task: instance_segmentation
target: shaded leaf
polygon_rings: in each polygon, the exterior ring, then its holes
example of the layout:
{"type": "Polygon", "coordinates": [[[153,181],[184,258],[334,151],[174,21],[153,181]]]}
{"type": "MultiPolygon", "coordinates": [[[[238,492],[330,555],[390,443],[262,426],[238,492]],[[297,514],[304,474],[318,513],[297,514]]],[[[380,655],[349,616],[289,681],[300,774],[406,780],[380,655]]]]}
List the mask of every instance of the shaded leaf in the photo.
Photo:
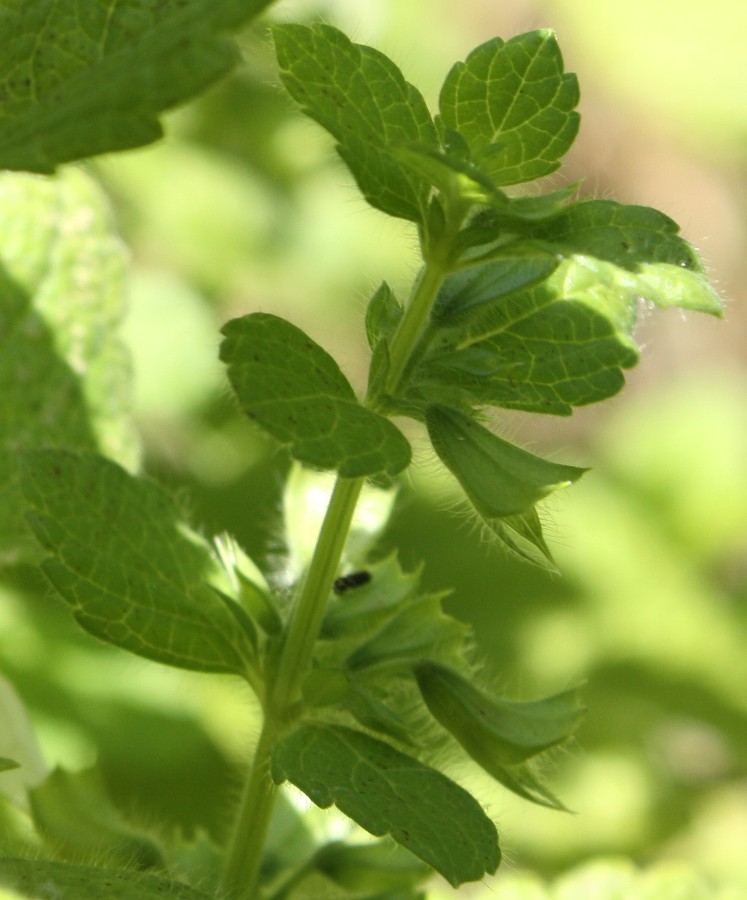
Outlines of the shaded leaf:
{"type": "Polygon", "coordinates": [[[453,324],[466,315],[473,313],[486,304],[493,304],[507,295],[530,287],[548,277],[557,267],[561,260],[560,255],[540,246],[516,242],[501,248],[491,255],[489,261],[477,267],[455,272],[445,278],[434,307],[433,318],[440,325],[453,324]]]}
{"type": "Polygon", "coordinates": [[[0,68],[0,168],[50,173],[59,163],[152,142],[162,135],[158,114],[193,96],[225,73],[238,61],[235,44],[220,35],[239,26],[264,8],[270,0],[227,0],[218,4],[208,0],[160,0],[146,4],[136,0],[116,0],[112,3],[62,4],[49,0],[6,5],[0,19],[0,46],[4,47],[0,68]]]}
{"type": "Polygon", "coordinates": [[[422,95],[405,80],[397,66],[380,51],[351,42],[341,31],[326,25],[307,26],[286,24],[275,27],[273,31],[278,61],[284,86],[306,113],[335,137],[339,154],[350,169],[367,201],[388,214],[420,222],[424,219],[430,187],[428,181],[404,169],[393,151],[400,146],[410,144],[438,145],[436,131],[422,95]]]}
{"type": "Polygon", "coordinates": [[[544,540],[540,519],[535,508],[526,512],[512,516],[485,521],[484,525],[500,542],[504,549],[524,562],[532,564],[556,574],[560,573],[544,540]]]}
{"type": "Polygon", "coordinates": [[[109,799],[100,775],[94,768],[73,774],[58,768],[40,785],[28,792],[34,821],[39,834],[57,851],[72,858],[89,858],[92,852],[106,859],[113,866],[145,869],[164,866],[161,850],[153,839],[126,823],[109,799]]]}
{"type": "Polygon", "coordinates": [[[426,422],[431,442],[438,455],[457,479],[483,521],[526,513],[538,502],[557,490],[575,482],[587,470],[571,466],[554,463],[536,456],[499,437],[473,419],[455,410],[440,406],[431,406],[426,412],[426,422]]]}
{"type": "Polygon", "coordinates": [[[396,474],[409,464],[410,446],[400,431],[388,420],[358,403],[352,388],[332,357],[293,324],[270,314],[255,313],[228,322],[222,330],[225,337],[220,350],[221,359],[227,364],[229,378],[244,411],[278,440],[289,445],[293,456],[300,461],[324,469],[335,469],[346,478],[379,473],[396,474]]]}
{"type": "Polygon", "coordinates": [[[0,757],[0,772],[3,772],[19,768],[21,764],[14,760],[4,757],[0,757]]]}
{"type": "Polygon", "coordinates": [[[436,720],[453,736],[474,761],[505,786],[526,799],[555,808],[564,808],[525,763],[528,759],[560,743],[570,735],[584,710],[579,706],[574,690],[530,703],[519,703],[488,696],[454,670],[436,663],[424,662],[413,668],[424,701],[436,720]]]}
{"type": "Polygon", "coordinates": [[[289,780],[307,794],[316,805],[325,808],[333,804],[374,836],[390,834],[397,842],[433,867],[454,886],[466,881],[477,880],[496,869],[501,858],[495,827],[474,798],[439,772],[367,735],[344,727],[316,724],[303,726],[283,739],[273,754],[272,771],[276,783],[289,780]]]}
{"type": "Polygon", "coordinates": [[[38,548],[23,520],[13,448],[44,445],[93,450],[98,448],[128,466],[136,465],[139,448],[129,415],[129,363],[116,331],[124,308],[124,248],[114,233],[110,210],[100,188],[82,172],[71,169],[53,180],[8,173],[0,176],[0,201],[5,215],[0,219],[0,448],[0,564],[38,560],[38,548]]]}
{"type": "Polygon", "coordinates": [[[100,900],[105,897],[109,900],[131,900],[136,897],[140,900],[207,900],[208,896],[169,878],[163,878],[148,874],[105,869],[42,860],[10,859],[0,859],[0,885],[13,888],[30,897],[69,897],[78,900],[100,900]]]}
{"type": "Polygon", "coordinates": [[[366,891],[374,895],[382,892],[399,891],[417,885],[431,875],[431,869],[402,847],[387,840],[365,844],[351,845],[338,841],[325,845],[314,856],[314,866],[328,878],[343,887],[356,892],[366,891]]]}
{"type": "Polygon", "coordinates": [[[466,644],[469,631],[469,627],[443,612],[441,606],[442,595],[426,595],[411,600],[371,638],[363,643],[348,657],[347,666],[353,672],[384,665],[407,663],[419,658],[433,656],[449,659],[459,659],[466,644]]]}
{"type": "Polygon", "coordinates": [[[446,126],[462,135],[470,147],[472,161],[497,185],[508,185],[532,180],[554,171],[575,138],[580,117],[574,111],[579,95],[575,76],[563,73],[563,61],[556,39],[550,30],[539,30],[516,36],[508,42],[496,37],[475,49],[464,62],[457,63],[448,74],[440,94],[441,119],[446,126]]]}
{"type": "Polygon", "coordinates": [[[82,627],[99,638],[156,661],[189,669],[246,675],[254,658],[252,626],[239,605],[227,600],[209,583],[218,569],[207,547],[185,526],[173,501],[155,484],[131,476],[103,457],[51,450],[25,452],[21,459],[22,489],[29,508],[28,519],[39,542],[51,555],[41,566],[82,627]]]}

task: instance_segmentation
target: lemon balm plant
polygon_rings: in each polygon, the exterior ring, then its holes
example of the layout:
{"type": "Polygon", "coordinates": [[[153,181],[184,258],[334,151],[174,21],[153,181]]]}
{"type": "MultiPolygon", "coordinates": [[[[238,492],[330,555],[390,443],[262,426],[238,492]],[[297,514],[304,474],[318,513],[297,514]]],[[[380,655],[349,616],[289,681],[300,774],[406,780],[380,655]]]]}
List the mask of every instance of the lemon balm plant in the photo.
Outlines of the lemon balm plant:
{"type": "MultiPolygon", "coordinates": [[[[267,313],[253,312],[225,324],[219,354],[241,410],[296,460],[287,502],[301,502],[304,471],[331,473],[329,499],[307,561],[287,561],[291,590],[277,590],[230,539],[209,543],[190,528],[165,490],[98,452],[95,423],[51,433],[30,415],[8,424],[7,496],[17,501],[18,553],[35,554],[47,579],[86,631],[121,648],[168,665],[245,680],[261,707],[262,721],[226,847],[209,850],[210,863],[192,885],[187,852],[142,834],[121,819],[93,780],[56,772],[30,795],[39,844],[34,862],[16,855],[0,861],[0,881],[29,897],[51,882],[71,896],[151,896],[282,900],[314,896],[416,900],[433,870],[455,886],[492,874],[500,864],[499,832],[479,801],[449,775],[459,754],[527,801],[564,809],[539,774],[538,759],[571,735],[582,710],[573,690],[529,702],[504,699],[481,685],[467,627],[442,612],[440,596],[421,591],[418,572],[403,572],[395,558],[369,559],[370,536],[383,527],[397,480],[411,463],[411,444],[400,426],[405,418],[417,422],[488,532],[512,554],[531,564],[554,568],[536,508],[551,492],[574,483],[585,470],[539,458],[496,435],[487,422],[493,407],[562,416],[617,393],[639,354],[633,335],[640,302],[720,314],[720,304],[696,255],[669,218],[653,209],[575,198],[574,187],[545,193],[515,189],[555,171],[576,137],[578,89],[549,30],[485,42],[446,74],[436,116],[391,60],[326,25],[281,25],[273,30],[280,76],[290,96],[330,134],[368,204],[417,227],[421,267],[408,297],[397,297],[385,282],[373,293],[363,323],[371,352],[367,391],[359,398],[334,358],[293,323],[267,313]],[[346,838],[279,840],[277,824],[303,820],[286,798],[288,784],[322,808],[334,807],[352,823],[346,838]],[[71,817],[70,833],[83,834],[113,867],[82,865],[51,820],[62,805],[71,817]],[[361,506],[378,509],[373,522],[355,516],[361,506]]],[[[151,140],[152,132],[127,132],[149,117],[131,114],[104,134],[38,136],[31,113],[25,114],[33,153],[0,144],[0,164],[49,172],[58,161],[151,140]]],[[[3,288],[22,322],[37,284],[17,259],[3,288]]],[[[80,386],[73,380],[57,405],[68,411],[80,386]]],[[[113,255],[101,252],[87,263],[111,268],[113,255]]],[[[97,111],[113,108],[103,81],[97,111]]],[[[38,370],[53,347],[37,345],[38,370]]]]}

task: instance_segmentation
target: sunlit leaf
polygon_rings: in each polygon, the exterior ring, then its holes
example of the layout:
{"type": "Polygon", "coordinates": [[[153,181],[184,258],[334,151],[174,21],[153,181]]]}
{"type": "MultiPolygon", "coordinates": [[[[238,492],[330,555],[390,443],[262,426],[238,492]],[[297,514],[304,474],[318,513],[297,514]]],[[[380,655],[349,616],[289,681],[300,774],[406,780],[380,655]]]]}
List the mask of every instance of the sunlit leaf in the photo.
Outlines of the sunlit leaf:
{"type": "Polygon", "coordinates": [[[388,213],[418,222],[423,220],[430,188],[429,182],[402,168],[393,151],[396,147],[413,143],[437,146],[436,131],[424,100],[418,90],[406,81],[397,66],[386,56],[373,48],[353,43],[341,31],[326,25],[305,26],[285,24],[274,28],[275,47],[284,85],[303,110],[332,134],[338,143],[338,151],[350,169],[368,203],[388,213]]]}
{"type": "Polygon", "coordinates": [[[456,64],[446,78],[440,96],[441,117],[446,126],[462,135],[470,147],[472,161],[498,185],[508,185],[531,180],[553,172],[577,135],[579,116],[574,110],[578,100],[578,87],[575,76],[563,73],[563,60],[553,32],[546,30],[539,30],[516,36],[507,42],[496,37],[472,51],[465,61],[456,64]]]}
{"type": "Polygon", "coordinates": [[[217,567],[205,544],[188,530],[171,498],[154,483],[134,478],[103,457],[51,450],[23,453],[21,465],[23,493],[29,508],[28,519],[39,542],[51,554],[43,564],[43,570],[82,627],[99,638],[156,661],[190,669],[246,675],[254,657],[252,625],[239,605],[224,598],[210,583],[217,567]]]}
{"type": "Polygon", "coordinates": [[[379,473],[396,474],[408,465],[410,457],[409,444],[399,430],[387,419],[363,407],[357,400],[351,386],[332,357],[298,328],[285,320],[269,314],[255,313],[231,321],[224,326],[220,357],[227,365],[229,378],[244,411],[278,440],[289,445],[295,459],[323,469],[336,469],[341,476],[352,477],[379,473]]]}

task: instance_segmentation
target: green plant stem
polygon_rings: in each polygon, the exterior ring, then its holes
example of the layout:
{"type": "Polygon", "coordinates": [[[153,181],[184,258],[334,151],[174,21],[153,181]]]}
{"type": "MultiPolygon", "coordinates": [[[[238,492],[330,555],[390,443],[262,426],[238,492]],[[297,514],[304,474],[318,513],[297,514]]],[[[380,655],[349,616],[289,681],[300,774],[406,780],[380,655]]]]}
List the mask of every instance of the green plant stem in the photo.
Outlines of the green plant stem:
{"type": "Polygon", "coordinates": [[[365,479],[337,477],[305,581],[291,617],[274,686],[270,693],[270,704],[277,710],[286,711],[297,698],[303,678],[308,671],[334,579],[336,575],[355,509],[365,479]]]}
{"type": "Polygon", "coordinates": [[[257,900],[256,883],[274,803],[275,789],[270,766],[272,750],[299,696],[303,678],[310,668],[313,652],[364,479],[337,478],[327,509],[310,566],[289,623],[274,683],[270,686],[265,707],[263,728],[256,748],[252,767],[241,802],[233,837],[228,849],[221,888],[227,897],[239,900],[257,900]]]}
{"type": "MultiPolygon", "coordinates": [[[[291,616],[273,683],[269,687],[264,713],[264,723],[240,807],[233,838],[227,852],[222,888],[227,897],[239,900],[254,900],[257,896],[256,883],[274,803],[275,789],[271,776],[270,761],[274,744],[292,717],[292,709],[299,699],[303,679],[310,668],[314,649],[360,493],[366,479],[337,477],[310,565],[291,616]]],[[[387,385],[392,394],[396,391],[414,349],[426,326],[440,286],[449,269],[447,253],[442,257],[436,256],[426,264],[414,286],[411,299],[390,346],[390,368],[387,385]]]]}
{"type": "Polygon", "coordinates": [[[228,848],[221,886],[221,895],[232,900],[255,900],[257,894],[254,888],[261,864],[269,826],[273,810],[276,788],[270,772],[271,755],[276,739],[274,721],[266,716],[256,748],[250,775],[246,783],[232,840],[228,848]]]}
{"type": "Polygon", "coordinates": [[[413,350],[427,323],[439,289],[448,270],[447,266],[432,262],[425,265],[414,286],[412,296],[401,321],[393,337],[389,350],[389,368],[386,385],[386,392],[395,395],[413,350]]]}

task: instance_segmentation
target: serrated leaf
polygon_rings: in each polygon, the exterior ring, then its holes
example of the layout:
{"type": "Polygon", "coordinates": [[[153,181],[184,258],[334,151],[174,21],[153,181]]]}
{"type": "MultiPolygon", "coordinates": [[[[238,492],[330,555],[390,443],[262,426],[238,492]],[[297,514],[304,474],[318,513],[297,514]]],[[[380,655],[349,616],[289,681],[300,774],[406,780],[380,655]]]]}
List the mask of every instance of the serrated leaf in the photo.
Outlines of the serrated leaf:
{"type": "Polygon", "coordinates": [[[347,659],[347,666],[352,673],[384,665],[408,663],[415,659],[431,656],[452,660],[460,658],[466,643],[469,630],[467,626],[441,611],[441,595],[427,595],[410,600],[403,608],[369,639],[360,645],[347,659]]]}
{"type": "Polygon", "coordinates": [[[129,363],[116,331],[124,306],[124,248],[114,233],[110,210],[98,186],[81,171],[70,170],[53,179],[8,174],[0,175],[0,203],[4,213],[0,221],[0,452],[0,563],[36,562],[37,547],[23,520],[13,448],[43,445],[102,451],[131,467],[138,460],[138,445],[129,415],[129,363]]]}
{"type": "Polygon", "coordinates": [[[481,518],[487,521],[526,513],[538,502],[553,492],[574,483],[586,470],[581,468],[554,463],[536,456],[501,438],[469,417],[455,410],[440,406],[431,406],[426,412],[426,423],[432,444],[438,455],[457,479],[481,518]]]}
{"type": "Polygon", "coordinates": [[[430,188],[429,182],[404,169],[392,151],[399,146],[411,144],[437,145],[436,130],[422,95],[406,81],[397,66],[380,51],[351,42],[341,31],[326,25],[303,26],[291,24],[276,26],[273,31],[278,61],[284,86],[306,113],[336,138],[338,151],[353,174],[366,200],[373,206],[391,215],[419,222],[423,222],[430,188]]]}
{"type": "Polygon", "coordinates": [[[154,483],[132,477],[114,463],[99,456],[51,450],[25,452],[21,460],[22,488],[32,529],[42,546],[51,554],[41,567],[82,627],[99,638],[156,661],[189,669],[246,675],[254,660],[251,626],[242,608],[223,597],[210,583],[217,567],[206,545],[188,530],[171,498],[154,483]]]}
{"type": "Polygon", "coordinates": [[[39,833],[57,852],[70,858],[90,858],[91,854],[107,859],[110,865],[140,869],[145,869],[165,866],[161,850],[153,839],[126,823],[109,799],[100,775],[95,768],[75,773],[67,772],[58,768],[41,784],[30,791],[29,796],[34,823],[39,833]]]}
{"type": "Polygon", "coordinates": [[[36,898],[45,897],[74,898],[78,900],[131,900],[136,897],[140,900],[208,900],[208,896],[170,878],[163,878],[148,874],[90,867],[43,860],[11,859],[0,859],[0,885],[16,889],[26,896],[36,898]]]}
{"type": "Polygon", "coordinates": [[[370,581],[355,591],[332,599],[327,608],[321,630],[321,635],[324,639],[354,637],[359,641],[362,636],[383,624],[394,616],[398,610],[416,591],[420,580],[420,571],[403,573],[394,554],[368,568],[371,575],[370,581]]]}
{"type": "Polygon", "coordinates": [[[709,283],[703,266],[692,246],[680,236],[678,224],[662,213],[649,207],[622,204],[606,200],[590,200],[571,205],[555,216],[538,223],[532,229],[532,237],[549,242],[567,257],[576,256],[590,257],[617,268],[603,280],[614,282],[614,287],[631,304],[642,298],[662,308],[677,307],[718,315],[722,314],[722,303],[709,283]]]}
{"type": "Polygon", "coordinates": [[[149,143],[162,136],[158,114],[192,97],[230,69],[238,59],[236,47],[221,34],[244,23],[268,4],[269,0],[230,0],[217,4],[209,0],[160,0],[146,4],[136,0],[117,0],[111,3],[68,4],[47,0],[6,5],[0,23],[0,46],[4,47],[0,68],[0,168],[51,173],[59,163],[149,143]]]}
{"type": "Polygon", "coordinates": [[[325,808],[333,804],[370,833],[378,836],[389,834],[401,845],[433,867],[453,885],[482,878],[485,874],[494,872],[501,859],[495,827],[474,798],[439,772],[363,733],[339,726],[315,724],[302,726],[281,741],[273,755],[272,772],[275,782],[290,781],[307,794],[316,805],[325,808]]]}
{"type": "Polygon", "coordinates": [[[579,116],[574,110],[578,100],[578,88],[575,76],[563,73],[562,57],[554,35],[547,29],[519,35],[507,42],[496,37],[474,50],[464,62],[457,63],[448,74],[440,94],[441,119],[446,126],[462,135],[469,145],[473,162],[498,186],[529,181],[548,174],[558,168],[560,160],[572,144],[578,130],[579,116]]]}
{"type": "Polygon", "coordinates": [[[298,460],[322,469],[336,469],[342,477],[355,477],[380,473],[397,474],[409,464],[411,448],[403,435],[389,420],[363,407],[357,400],[352,388],[332,357],[295,325],[271,314],[255,313],[228,322],[222,330],[225,337],[220,350],[221,359],[227,364],[229,378],[245,413],[281,442],[290,445],[291,454],[298,460]]]}
{"type": "Polygon", "coordinates": [[[548,278],[528,290],[501,296],[496,303],[482,303],[478,315],[458,327],[440,330],[419,367],[414,371],[407,400],[456,405],[488,405],[568,416],[574,407],[597,402],[618,392],[624,383],[622,370],[636,364],[639,350],[630,336],[637,313],[616,290],[616,281],[605,280],[604,274],[591,261],[580,257],[563,262],[548,278]]]}

